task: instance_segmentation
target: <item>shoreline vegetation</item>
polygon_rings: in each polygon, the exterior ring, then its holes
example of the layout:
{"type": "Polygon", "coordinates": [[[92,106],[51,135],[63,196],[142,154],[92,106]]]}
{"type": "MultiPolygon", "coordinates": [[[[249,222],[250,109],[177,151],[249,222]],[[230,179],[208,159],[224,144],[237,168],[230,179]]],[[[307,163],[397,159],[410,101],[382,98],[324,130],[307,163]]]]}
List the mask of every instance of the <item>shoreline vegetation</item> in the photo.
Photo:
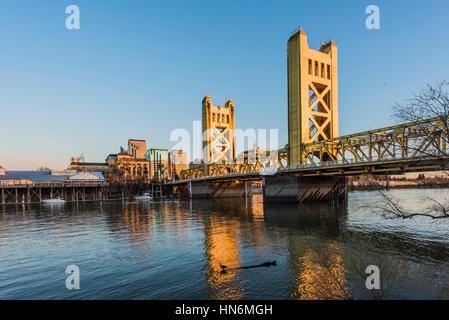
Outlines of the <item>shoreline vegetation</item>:
{"type": "Polygon", "coordinates": [[[383,176],[365,175],[348,177],[348,192],[357,191],[370,191],[377,190],[402,189],[435,188],[433,189],[449,187],[449,173],[442,171],[438,171],[434,172],[409,173],[402,175],[389,175],[383,176]]]}

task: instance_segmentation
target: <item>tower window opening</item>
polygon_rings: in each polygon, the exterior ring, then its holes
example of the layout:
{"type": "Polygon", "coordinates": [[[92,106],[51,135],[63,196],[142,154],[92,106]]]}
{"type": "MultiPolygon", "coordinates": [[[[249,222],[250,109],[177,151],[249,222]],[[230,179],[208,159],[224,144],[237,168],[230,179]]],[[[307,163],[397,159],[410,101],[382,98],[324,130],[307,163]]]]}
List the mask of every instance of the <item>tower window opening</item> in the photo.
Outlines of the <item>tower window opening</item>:
{"type": "Polygon", "coordinates": [[[331,74],[330,65],[327,65],[327,79],[331,80],[329,79],[331,79],[331,74]]]}
{"type": "Polygon", "coordinates": [[[321,63],[321,77],[324,78],[325,78],[325,70],[324,63],[321,63]]]}
{"type": "Polygon", "coordinates": [[[310,58],[308,61],[308,71],[309,75],[312,75],[312,61],[310,58]]]}
{"type": "Polygon", "coordinates": [[[319,62],[315,61],[315,76],[318,76],[319,73],[318,68],[318,63],[319,62]]]}

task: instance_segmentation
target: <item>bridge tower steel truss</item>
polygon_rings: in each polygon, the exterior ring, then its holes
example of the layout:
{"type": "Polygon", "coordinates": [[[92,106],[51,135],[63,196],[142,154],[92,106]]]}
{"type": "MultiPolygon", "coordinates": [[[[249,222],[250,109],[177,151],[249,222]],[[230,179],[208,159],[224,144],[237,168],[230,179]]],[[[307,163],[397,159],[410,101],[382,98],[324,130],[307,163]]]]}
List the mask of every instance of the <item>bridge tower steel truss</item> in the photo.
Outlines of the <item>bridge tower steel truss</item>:
{"type": "Polygon", "coordinates": [[[229,99],[226,102],[224,107],[218,106],[213,106],[210,96],[206,96],[202,102],[202,120],[203,142],[203,158],[206,164],[227,163],[233,163],[236,157],[235,152],[235,127],[234,106],[234,102],[229,99]]]}
{"type": "Polygon", "coordinates": [[[338,136],[338,80],[337,47],[333,41],[322,42],[319,51],[309,48],[305,32],[301,29],[290,37],[287,44],[288,94],[288,166],[296,166],[302,164],[305,160],[301,151],[301,145],[326,140],[338,136]]]}

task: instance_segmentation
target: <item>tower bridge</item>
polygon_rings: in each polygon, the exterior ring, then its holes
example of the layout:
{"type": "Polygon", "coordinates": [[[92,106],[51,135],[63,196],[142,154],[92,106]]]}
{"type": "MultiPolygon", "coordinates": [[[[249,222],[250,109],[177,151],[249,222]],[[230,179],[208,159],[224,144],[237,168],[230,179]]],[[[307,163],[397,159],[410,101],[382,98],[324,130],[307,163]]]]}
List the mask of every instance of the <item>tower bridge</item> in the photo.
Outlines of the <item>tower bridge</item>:
{"type": "Polygon", "coordinates": [[[208,95],[203,100],[204,158],[207,164],[183,171],[180,180],[171,182],[175,189],[187,192],[193,198],[211,198],[242,197],[249,194],[251,181],[263,180],[264,202],[340,201],[347,198],[347,176],[363,174],[394,174],[419,171],[440,170],[449,168],[448,147],[448,138],[449,118],[440,117],[342,136],[338,136],[338,80],[337,47],[333,40],[321,44],[319,51],[309,48],[305,32],[301,29],[290,37],[287,46],[288,102],[288,145],[282,149],[256,154],[255,159],[244,158],[243,161],[236,162],[234,131],[235,127],[234,104],[231,99],[226,102],[225,108],[214,107],[208,95]]]}

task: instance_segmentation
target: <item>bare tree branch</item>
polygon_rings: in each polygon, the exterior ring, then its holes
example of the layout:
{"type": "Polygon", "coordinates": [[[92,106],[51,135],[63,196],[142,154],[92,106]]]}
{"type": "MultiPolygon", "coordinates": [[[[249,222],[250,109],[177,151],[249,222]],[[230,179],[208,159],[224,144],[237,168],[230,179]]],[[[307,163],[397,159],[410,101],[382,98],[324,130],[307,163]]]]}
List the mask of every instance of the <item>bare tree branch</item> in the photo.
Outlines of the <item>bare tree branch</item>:
{"type": "Polygon", "coordinates": [[[449,213],[445,205],[442,204],[434,199],[430,198],[428,199],[434,203],[427,207],[426,211],[420,212],[415,212],[409,211],[405,209],[400,205],[400,201],[391,197],[391,196],[386,193],[382,191],[378,191],[381,196],[383,197],[383,201],[378,204],[371,207],[379,214],[384,217],[388,219],[400,218],[405,219],[411,219],[415,217],[427,217],[435,220],[449,218],[449,213]]]}
{"type": "MultiPolygon", "coordinates": [[[[428,84],[425,88],[403,103],[396,103],[393,107],[393,118],[402,122],[416,122],[417,129],[422,133],[414,142],[409,144],[408,148],[412,150],[419,151],[421,155],[441,159],[441,167],[448,177],[449,173],[445,166],[449,155],[447,151],[449,144],[449,82],[444,80],[433,84],[428,84]],[[434,124],[438,121],[438,131],[434,124]],[[435,121],[423,121],[428,119],[435,119],[435,121]]],[[[378,214],[390,219],[396,218],[409,219],[416,217],[427,217],[433,219],[444,219],[449,218],[449,204],[442,203],[432,198],[427,199],[431,204],[421,212],[413,212],[406,210],[401,206],[400,201],[385,193],[386,192],[378,191],[384,200],[373,207],[378,214]]]]}

